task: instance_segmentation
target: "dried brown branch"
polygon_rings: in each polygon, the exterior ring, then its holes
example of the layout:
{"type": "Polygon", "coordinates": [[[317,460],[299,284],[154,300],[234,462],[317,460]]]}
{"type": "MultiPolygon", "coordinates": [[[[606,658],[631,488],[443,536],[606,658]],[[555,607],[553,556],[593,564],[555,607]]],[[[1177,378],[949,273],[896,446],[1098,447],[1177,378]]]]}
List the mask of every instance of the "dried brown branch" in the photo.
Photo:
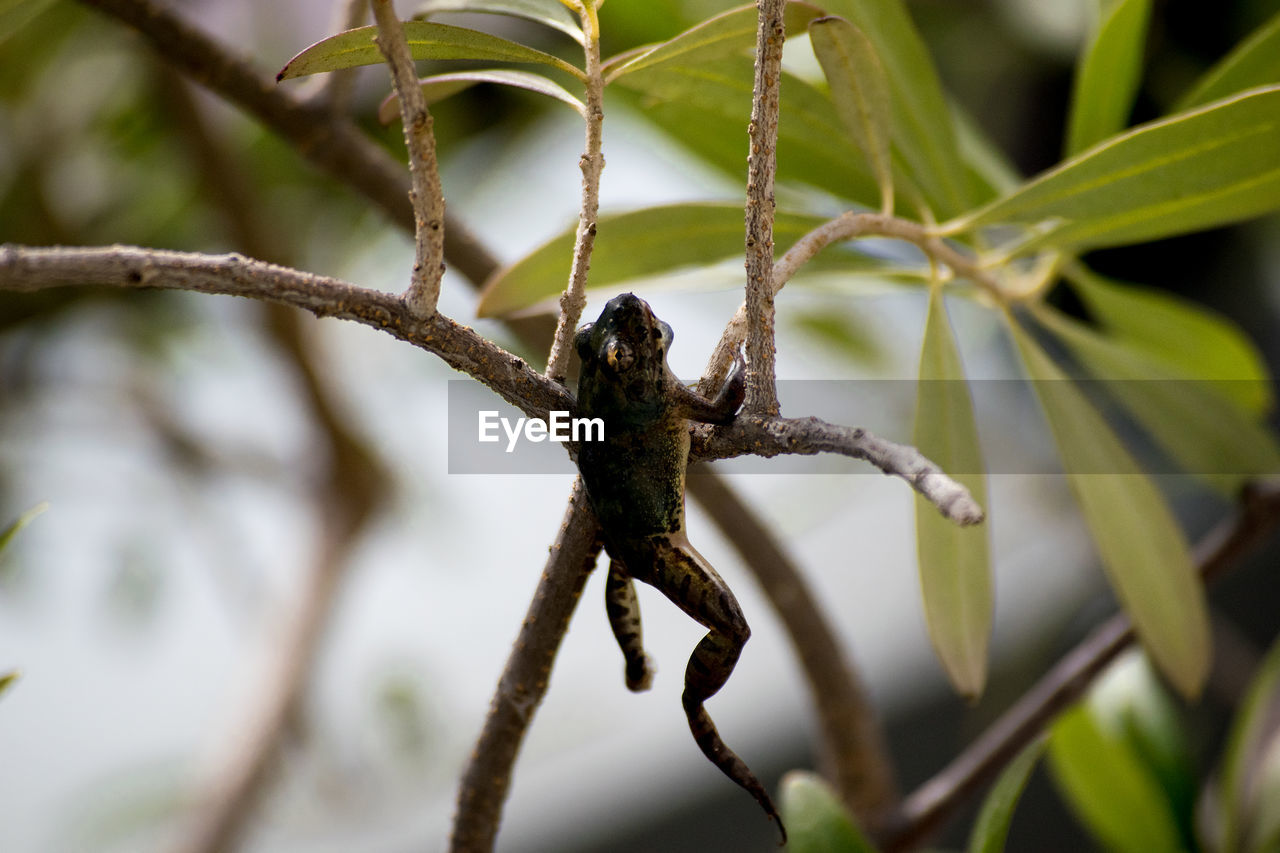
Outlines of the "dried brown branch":
{"type": "Polygon", "coordinates": [[[0,245],[0,290],[28,292],[54,287],[94,284],[130,288],[163,288],[248,297],[302,308],[320,317],[335,317],[369,325],[437,355],[449,365],[477,379],[532,416],[544,418],[549,410],[572,410],[573,399],[563,387],[544,378],[523,361],[464,326],[438,314],[424,320],[413,315],[399,296],[359,287],[340,280],[246,258],[237,254],[207,255],[119,246],[103,248],[33,248],[0,245]]]}
{"type": "Polygon", "coordinates": [[[697,433],[692,455],[705,460],[726,458],[747,454],[769,457],[786,454],[811,455],[819,453],[833,453],[867,461],[885,473],[905,480],[922,496],[931,502],[948,519],[963,526],[983,522],[984,512],[965,487],[951,478],[913,447],[899,444],[880,438],[863,429],[831,424],[814,417],[793,419],[740,415],[731,425],[714,429],[700,428],[697,433]]]}
{"type": "MultiPolygon", "coordinates": [[[[1092,632],[1031,687],[973,743],[934,776],[906,798],[880,839],[883,851],[909,850],[931,835],[1030,741],[1040,734],[1060,712],[1081,698],[1107,665],[1136,640],[1128,617],[1120,612],[1092,632]]],[[[1205,583],[1211,582],[1280,528],[1280,487],[1273,483],[1246,490],[1239,515],[1222,523],[1198,542],[1194,550],[1197,567],[1205,583]]]]}
{"type": "MultiPolygon", "coordinates": [[[[351,122],[335,114],[326,104],[306,101],[274,82],[273,76],[257,68],[165,8],[149,0],[81,0],[86,5],[102,10],[136,30],[165,62],[248,113],[281,138],[325,174],[358,191],[409,233],[413,233],[413,213],[408,200],[409,183],[403,166],[351,122]]],[[[451,267],[478,284],[497,266],[497,261],[460,221],[446,215],[444,255],[451,267]]]]}
{"type": "Polygon", "coordinates": [[[556,653],[601,548],[597,523],[588,503],[580,478],[574,484],[562,525],[494,696],[484,728],[461,779],[455,820],[449,848],[453,853],[485,853],[492,850],[512,772],[524,735],[547,688],[556,653]]]}
{"type": "Polygon", "coordinates": [[[756,579],[782,621],[806,677],[819,725],[820,740],[819,763],[848,808],[869,828],[897,807],[898,795],[891,758],[875,708],[803,575],[770,531],[762,518],[719,476],[707,470],[694,469],[687,480],[688,493],[704,508],[756,579]]]}
{"type": "Polygon", "coordinates": [[[781,65],[785,36],[784,17],[785,0],[757,0],[758,22],[752,108],[749,135],[746,219],[746,290],[748,383],[744,411],[766,415],[777,415],[779,411],[775,378],[774,289],[772,282],[774,240],[773,229],[775,208],[774,187],[780,101],[781,65]]]}
{"type": "Polygon", "coordinates": [[[569,281],[560,299],[560,312],[545,375],[563,384],[568,373],[572,341],[586,304],[585,289],[597,231],[600,180],[605,163],[602,151],[603,102],[604,84],[601,66],[599,26],[592,0],[576,4],[583,30],[586,80],[585,85],[585,148],[580,160],[582,175],[582,195],[569,281]]]}
{"type": "Polygon", "coordinates": [[[444,269],[443,258],[445,205],[437,166],[433,122],[420,86],[403,30],[390,0],[370,0],[378,30],[377,44],[386,59],[399,103],[412,185],[409,195],[414,214],[415,261],[405,303],[416,317],[425,318],[435,313],[444,269]]]}

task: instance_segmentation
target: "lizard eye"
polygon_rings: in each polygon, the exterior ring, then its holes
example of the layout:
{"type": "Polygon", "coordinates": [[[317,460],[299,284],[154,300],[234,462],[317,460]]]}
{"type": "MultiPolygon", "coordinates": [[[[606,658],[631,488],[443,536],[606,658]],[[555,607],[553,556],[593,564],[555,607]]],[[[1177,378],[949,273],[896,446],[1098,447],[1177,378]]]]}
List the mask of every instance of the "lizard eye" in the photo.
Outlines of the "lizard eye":
{"type": "Polygon", "coordinates": [[[634,354],[629,344],[614,339],[609,341],[605,348],[605,359],[608,365],[616,371],[623,372],[629,369],[635,361],[634,354]]]}

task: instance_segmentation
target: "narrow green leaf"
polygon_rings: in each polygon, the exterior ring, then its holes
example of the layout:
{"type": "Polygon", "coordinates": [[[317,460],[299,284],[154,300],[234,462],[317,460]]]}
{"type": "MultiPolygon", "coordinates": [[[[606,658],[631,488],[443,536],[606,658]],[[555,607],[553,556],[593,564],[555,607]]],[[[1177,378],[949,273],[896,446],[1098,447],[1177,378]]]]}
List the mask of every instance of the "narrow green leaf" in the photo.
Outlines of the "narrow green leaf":
{"type": "Polygon", "coordinates": [[[52,4],[52,0],[0,0],[0,45],[18,32],[43,11],[52,4]]]}
{"type": "Polygon", "coordinates": [[[1065,149],[1068,156],[1076,154],[1125,128],[1139,87],[1152,0],[1109,0],[1099,24],[1077,65],[1065,149]]]}
{"type": "MultiPolygon", "coordinates": [[[[933,647],[955,689],[968,699],[981,694],[987,676],[987,652],[992,620],[992,599],[988,526],[961,527],[943,518],[932,505],[917,495],[916,518],[918,565],[927,626],[933,647]]],[[[968,488],[979,505],[986,506],[986,476],[971,397],[939,286],[931,288],[921,356],[914,439],[919,450],[968,488]]]]}
{"type": "Polygon", "coordinates": [[[940,230],[948,234],[999,223],[1022,223],[1042,230],[1024,249],[1046,244],[1076,250],[1148,241],[1252,218],[1280,208],[1280,87],[1269,87],[1133,129],[1070,160],[973,213],[947,223],[940,230]]]}
{"type": "Polygon", "coordinates": [[[831,16],[812,21],[809,30],[812,46],[826,76],[837,113],[847,130],[866,156],[881,190],[881,210],[891,214],[893,206],[893,179],[890,146],[890,97],[887,77],[873,45],[863,32],[842,18],[831,16]]]}
{"type": "Polygon", "coordinates": [[[49,503],[41,502],[24,512],[6,528],[0,534],[0,554],[4,551],[17,534],[21,530],[37,517],[49,508],[49,503]]]}
{"type": "Polygon", "coordinates": [[[907,175],[920,189],[938,219],[955,216],[971,206],[967,174],[961,159],[951,112],[930,54],[900,0],[826,0],[823,5],[829,13],[839,15],[858,27],[870,40],[888,75],[893,119],[893,140],[907,168],[907,175]]]}
{"type": "MultiPolygon", "coordinates": [[[[585,107],[581,101],[555,82],[539,74],[506,69],[486,69],[472,71],[452,72],[423,78],[420,82],[426,101],[430,105],[480,83],[488,83],[511,86],[546,95],[569,105],[580,114],[585,114],[585,107]]],[[[384,124],[390,124],[400,117],[399,96],[393,92],[379,105],[378,118],[384,124]]]]}
{"type": "Polygon", "coordinates": [[[1253,817],[1247,849],[1253,853],[1276,853],[1280,848],[1280,731],[1274,731],[1264,748],[1258,769],[1253,817]]]}
{"type": "Polygon", "coordinates": [[[875,849],[865,836],[829,786],[816,774],[805,771],[791,771],[784,776],[781,783],[781,814],[788,831],[787,853],[875,853],[875,849]]]}
{"type": "MultiPolygon", "coordinates": [[[[590,279],[591,288],[610,286],[626,280],[662,274],[683,268],[706,265],[744,254],[743,214],[741,205],[711,203],[664,206],[600,217],[590,279]]],[[[567,282],[571,263],[574,234],[572,229],[551,240],[520,261],[499,271],[486,283],[477,311],[480,316],[497,316],[524,308],[560,293],[567,282]]],[[[825,218],[779,211],[775,221],[775,240],[785,246],[824,222],[825,218]]]]}
{"type": "Polygon", "coordinates": [[[1280,82],[1280,13],[1277,13],[1206,73],[1176,104],[1175,111],[1183,111],[1227,97],[1244,90],[1280,82]]]}
{"type": "MultiPolygon", "coordinates": [[[[667,41],[640,52],[605,62],[606,85],[636,72],[665,66],[688,67],[735,55],[744,55],[754,49],[756,41],[757,11],[754,4],[719,14],[667,41]]],[[[802,33],[811,20],[822,13],[818,8],[807,3],[791,1],[786,4],[784,23],[788,37],[802,33]]],[[[746,83],[749,89],[753,78],[749,76],[746,83]]]]}
{"type": "Polygon", "coordinates": [[[0,695],[3,695],[20,677],[18,671],[10,671],[0,674],[0,695]]]}
{"type": "Polygon", "coordinates": [[[1153,851],[1177,851],[1183,849],[1169,803],[1147,769],[1121,736],[1106,731],[1093,716],[1087,704],[1082,704],[1065,711],[1053,725],[1048,746],[1049,766],[1063,796],[1081,820],[1106,848],[1117,853],[1149,853],[1153,851]]]}
{"type": "MultiPolygon", "coordinates": [[[[610,91],[624,89],[638,94],[637,105],[642,116],[667,131],[676,140],[724,172],[740,181],[746,152],[745,117],[750,115],[752,92],[752,58],[733,55],[703,63],[684,65],[665,64],[620,77],[610,91]]],[[[845,199],[875,207],[880,192],[861,152],[842,127],[828,96],[807,82],[784,72],[782,87],[787,93],[781,102],[778,147],[778,182],[803,182],[845,199]]]]}
{"type": "Polygon", "coordinates": [[[418,7],[414,17],[424,17],[443,12],[474,12],[514,16],[537,22],[565,33],[580,44],[584,43],[584,35],[574,16],[567,7],[558,0],[424,0],[418,7]]]}
{"type": "Polygon", "coordinates": [[[1267,430],[1218,389],[1236,383],[1214,383],[1180,376],[1165,369],[1132,343],[1100,335],[1048,306],[1037,306],[1034,316],[1097,378],[1113,389],[1113,397],[1128,410],[1185,471],[1204,479],[1228,496],[1235,496],[1245,481],[1280,471],[1280,448],[1267,430]]]}
{"type": "Polygon", "coordinates": [[[1055,439],[1067,477],[1079,503],[1115,593],[1134,625],[1137,635],[1165,676],[1186,696],[1196,696],[1204,682],[1210,662],[1208,622],[1204,594],[1183,535],[1164,500],[1101,417],[1062,372],[1016,322],[1010,322],[1011,332],[1055,439]]]}
{"type": "Polygon", "coordinates": [[[1254,804],[1250,803],[1252,783],[1256,776],[1265,741],[1276,732],[1276,720],[1280,718],[1280,639],[1272,645],[1256,674],[1231,726],[1224,753],[1220,782],[1220,817],[1223,835],[1221,850],[1238,850],[1249,829],[1247,821],[1254,804]]]}
{"type": "MultiPolygon", "coordinates": [[[[413,59],[448,59],[494,61],[542,64],[557,68],[580,79],[584,79],[584,72],[557,57],[506,39],[462,27],[419,21],[409,21],[402,25],[413,59]]],[[[293,57],[276,76],[278,81],[324,72],[366,65],[380,64],[385,60],[374,42],[378,29],[372,25],[343,32],[317,42],[293,57]]]]}
{"type": "Polygon", "coordinates": [[[1074,265],[1067,274],[1072,286],[1091,314],[1110,334],[1142,351],[1178,375],[1217,383],[1221,392],[1246,411],[1258,415],[1268,413],[1275,405],[1270,374],[1259,350],[1232,321],[1207,308],[1164,291],[1116,282],[1099,275],[1080,265],[1074,265]]]}
{"type": "Polygon", "coordinates": [[[968,853],[1001,853],[1004,849],[1010,825],[1018,802],[1035,767],[1046,747],[1046,738],[1041,736],[1028,745],[1008,764],[987,795],[971,832],[967,849],[968,853]]]}

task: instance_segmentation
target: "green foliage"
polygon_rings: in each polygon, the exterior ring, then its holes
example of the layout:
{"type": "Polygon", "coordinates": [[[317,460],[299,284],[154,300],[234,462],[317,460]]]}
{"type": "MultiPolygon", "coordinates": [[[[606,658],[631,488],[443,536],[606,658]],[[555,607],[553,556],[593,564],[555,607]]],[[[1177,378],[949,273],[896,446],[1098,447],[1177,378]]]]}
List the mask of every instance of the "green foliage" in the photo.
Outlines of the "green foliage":
{"type": "Polygon", "coordinates": [[[415,17],[424,17],[445,12],[456,12],[483,13],[513,16],[537,22],[566,34],[580,44],[584,43],[584,35],[575,17],[565,5],[557,0],[424,0],[417,6],[415,17]]]}
{"type": "Polygon", "coordinates": [[[1183,111],[1230,96],[1248,89],[1280,82],[1280,13],[1277,13],[1209,71],[1177,102],[1176,111],[1183,111]]]}
{"type": "Polygon", "coordinates": [[[858,28],[838,17],[826,17],[813,22],[809,31],[814,50],[829,83],[833,102],[844,127],[856,142],[869,162],[881,190],[882,208],[885,212],[893,212],[893,179],[890,149],[890,100],[887,76],[871,42],[858,28]]]}
{"type": "Polygon", "coordinates": [[[1208,620],[1204,595],[1183,534],[1165,501],[1097,411],[1043,351],[1016,322],[1009,324],[1019,353],[1039,399],[1059,451],[1068,481],[1076,496],[1114,590],[1133,621],[1136,632],[1164,673],[1185,695],[1195,696],[1202,686],[1210,664],[1208,620]]]}
{"type": "MultiPolygon", "coordinates": [[[[988,526],[961,527],[941,517],[935,508],[917,494],[915,501],[918,565],[927,626],[935,650],[956,691],[969,698],[979,696],[985,684],[987,669],[987,650],[993,615],[988,526]]],[[[974,412],[957,346],[948,320],[940,287],[931,288],[921,356],[914,440],[919,449],[969,489],[980,505],[987,506],[986,478],[974,412]]]]}
{"type": "Polygon", "coordinates": [[[1055,781],[1064,798],[1084,824],[1108,849],[1123,853],[1143,853],[1154,850],[1173,851],[1188,849],[1186,841],[1182,838],[1174,808],[1154,768],[1127,729],[1098,708],[1092,700],[1065,711],[1054,724],[1049,741],[1049,764],[1055,781]]]}
{"type": "MultiPolygon", "coordinates": [[[[402,26],[413,59],[456,59],[541,64],[551,66],[579,78],[583,75],[582,71],[557,57],[506,39],[462,27],[410,20],[402,26]]],[[[367,26],[344,32],[317,42],[292,58],[276,76],[279,81],[319,73],[382,63],[384,59],[375,42],[377,27],[367,26]]]]}
{"type": "Polygon", "coordinates": [[[1067,155],[1074,155],[1125,128],[1139,87],[1144,49],[1152,0],[1109,0],[1100,23],[1077,67],[1065,149],[1067,155]]]}
{"type": "MultiPolygon", "coordinates": [[[[508,69],[482,69],[471,71],[453,72],[429,76],[420,81],[423,94],[428,105],[433,104],[478,84],[484,83],[504,85],[542,94],[567,104],[581,115],[587,110],[581,101],[558,84],[542,75],[508,69]]],[[[385,99],[379,107],[378,118],[383,124],[390,124],[400,117],[399,97],[393,93],[385,99]]]]}
{"type": "Polygon", "coordinates": [[[971,832],[967,849],[968,853],[999,853],[1004,850],[1006,840],[1016,807],[1034,769],[1045,749],[1046,739],[1042,737],[1035,740],[1021,751],[1005,768],[985,799],[971,832]]]}
{"type": "Polygon", "coordinates": [[[781,813],[789,835],[787,847],[788,853],[874,853],[875,849],[862,832],[854,819],[844,807],[829,786],[816,774],[794,770],[784,777],[781,784],[781,813]]]}
{"type": "Polygon", "coordinates": [[[1193,111],[1144,125],[1105,141],[986,206],[950,222],[944,230],[954,234],[988,225],[1017,223],[1038,229],[1037,237],[1028,246],[1080,250],[1154,240],[1252,218],[1280,208],[1280,124],[1274,119],[1280,107],[1280,86],[1255,90],[1193,111]]]}
{"type": "MultiPolygon", "coordinates": [[[[727,204],[689,204],[657,207],[599,218],[597,242],[592,258],[591,288],[612,286],[629,280],[669,273],[684,268],[709,264],[743,255],[742,206],[727,204]]],[[[480,316],[502,315],[554,296],[562,290],[569,273],[574,234],[571,229],[554,238],[517,263],[498,272],[485,286],[477,311],[480,316]]],[[[775,226],[780,240],[794,240],[823,222],[824,217],[779,213],[775,226]]]]}
{"type": "Polygon", "coordinates": [[[1280,640],[1276,640],[1261,665],[1233,723],[1224,753],[1216,790],[1206,792],[1206,806],[1214,818],[1205,822],[1213,849],[1221,851],[1271,851],[1276,849],[1280,827],[1277,819],[1280,814],[1280,722],[1280,640]]]}

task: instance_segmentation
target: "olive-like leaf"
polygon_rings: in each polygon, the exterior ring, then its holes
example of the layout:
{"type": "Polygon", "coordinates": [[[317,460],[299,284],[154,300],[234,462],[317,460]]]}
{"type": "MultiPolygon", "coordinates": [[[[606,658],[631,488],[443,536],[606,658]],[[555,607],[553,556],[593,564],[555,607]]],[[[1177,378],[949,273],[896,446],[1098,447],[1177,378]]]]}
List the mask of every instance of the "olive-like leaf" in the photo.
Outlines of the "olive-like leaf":
{"type": "Polygon", "coordinates": [[[942,233],[955,233],[986,225],[1020,223],[1040,229],[1037,238],[1023,245],[1023,250],[1046,244],[1078,250],[1146,241],[1242,221],[1280,208],[1280,87],[1267,87],[1166,119],[1142,125],[1097,146],[1026,183],[1004,197],[940,227],[942,233]]]}
{"type": "Polygon", "coordinates": [[[872,43],[861,30],[842,18],[830,16],[811,21],[809,32],[814,51],[829,84],[832,100],[843,124],[865,155],[881,189],[881,209],[887,213],[893,213],[893,179],[890,146],[890,97],[887,76],[872,43]]]}
{"type": "MultiPolygon", "coordinates": [[[[467,28],[422,21],[410,21],[403,24],[404,34],[413,59],[445,59],[498,61],[549,65],[581,79],[585,78],[584,72],[557,57],[509,40],[467,28]]],[[[277,75],[277,81],[358,66],[380,64],[384,59],[375,42],[378,29],[372,25],[346,31],[317,42],[293,57],[277,75]]]]}
{"type": "Polygon", "coordinates": [[[0,552],[4,551],[18,533],[39,515],[46,511],[49,507],[48,502],[40,502],[24,512],[0,533],[0,552]]]}
{"type": "MultiPolygon", "coordinates": [[[[666,63],[618,78],[612,88],[633,91],[642,115],[724,172],[740,180],[745,149],[744,120],[750,115],[752,95],[752,59],[746,55],[733,55],[686,65],[666,63]]],[[[841,198],[875,207],[880,192],[863,155],[839,122],[829,97],[807,82],[784,72],[782,87],[787,94],[782,98],[777,148],[778,182],[804,182],[841,198]]]]}
{"type": "Polygon", "coordinates": [[[1004,769],[986,797],[970,834],[967,849],[968,853],[1001,853],[1004,849],[1010,825],[1018,802],[1034,769],[1045,749],[1047,741],[1045,737],[1039,737],[1026,746],[1004,769]]]}
{"type": "MultiPolygon", "coordinates": [[[[590,287],[603,287],[629,280],[722,261],[745,253],[742,205],[706,203],[662,206],[600,217],[597,224],[598,233],[592,259],[590,287]]],[[[521,309],[560,293],[568,280],[575,232],[570,230],[549,241],[518,262],[497,272],[485,285],[477,311],[480,316],[497,316],[521,309]]],[[[775,221],[775,240],[785,246],[827,220],[821,217],[778,211],[775,221]]]]}
{"type": "MultiPolygon", "coordinates": [[[[642,51],[633,52],[605,63],[605,83],[611,83],[636,72],[666,66],[687,67],[734,55],[742,55],[752,50],[756,43],[757,11],[754,4],[727,11],[711,18],[669,40],[642,51]]],[[[820,9],[807,3],[790,0],[784,10],[784,26],[789,37],[803,32],[811,20],[821,15],[820,9]]],[[[746,85],[750,88],[752,77],[748,76],[746,85]]]]}
{"type": "Polygon", "coordinates": [[[1061,793],[1085,826],[1110,850],[1120,853],[1148,853],[1155,850],[1176,851],[1183,849],[1171,806],[1150,770],[1120,734],[1110,731],[1096,719],[1087,702],[1066,710],[1052,726],[1048,750],[1049,767],[1061,793]]]}
{"type": "Polygon", "coordinates": [[[1198,82],[1176,103],[1175,111],[1183,111],[1224,98],[1244,90],[1280,82],[1280,14],[1278,12],[1202,76],[1198,82]]]}
{"type": "MultiPolygon", "coordinates": [[[[977,698],[985,685],[993,606],[987,525],[961,527],[943,518],[932,504],[916,496],[917,555],[926,622],[933,647],[955,689],[966,698],[977,698]]],[[[986,506],[986,478],[972,401],[939,286],[931,288],[920,363],[914,441],[920,451],[968,488],[979,505],[986,506]]]]}
{"type": "Polygon", "coordinates": [[[961,157],[951,111],[931,56],[908,14],[902,0],[827,0],[822,4],[829,13],[841,16],[859,28],[870,40],[888,75],[893,119],[893,141],[907,169],[907,176],[919,188],[938,219],[953,217],[970,208],[974,200],[961,157]]]}
{"type": "MultiPolygon", "coordinates": [[[[420,83],[426,102],[433,104],[477,84],[488,83],[511,86],[546,95],[569,105],[579,113],[585,115],[585,107],[581,101],[555,82],[539,74],[507,69],[485,69],[470,71],[452,72],[423,78],[420,83]]],[[[378,118],[384,124],[390,124],[400,117],[399,96],[393,92],[379,105],[378,118]]]]}
{"type": "Polygon", "coordinates": [[[584,35],[574,16],[567,7],[558,0],[423,0],[418,7],[414,17],[424,17],[443,12],[474,12],[514,16],[537,22],[565,33],[580,44],[584,43],[584,35]]]}
{"type": "Polygon", "coordinates": [[[1097,274],[1080,265],[1073,265],[1067,274],[1073,288],[1091,314],[1108,333],[1148,355],[1179,376],[1213,382],[1220,392],[1246,411],[1259,416],[1269,412],[1275,403],[1270,375],[1259,349],[1231,321],[1206,307],[1160,290],[1117,282],[1097,274]]]}
{"type": "Polygon", "coordinates": [[[1258,777],[1260,763],[1264,755],[1266,742],[1277,733],[1276,720],[1280,719],[1280,640],[1276,640],[1258,669],[1231,726],[1224,753],[1219,786],[1221,842],[1217,849],[1229,850],[1242,849],[1242,841],[1250,830],[1246,822],[1255,805],[1251,800],[1257,790],[1253,784],[1258,777]]]}
{"type": "Polygon", "coordinates": [[[1011,332],[1056,442],[1065,472],[1094,540],[1114,592],[1133,623],[1138,636],[1164,675],[1187,697],[1198,694],[1207,675],[1210,661],[1210,642],[1205,597],[1184,536],[1165,501],[1097,411],[1045,353],[1015,321],[1010,323],[1011,332]]]}
{"type": "Polygon", "coordinates": [[[782,818],[788,830],[787,853],[875,853],[874,847],[859,828],[856,822],[824,780],[816,774],[805,771],[790,771],[781,780],[780,802],[782,818]]]}
{"type": "Polygon", "coordinates": [[[1099,334],[1047,306],[1037,306],[1035,316],[1091,373],[1114,391],[1113,395],[1186,472],[1200,477],[1226,495],[1235,496],[1246,480],[1280,471],[1280,447],[1263,426],[1218,389],[1238,384],[1209,382],[1178,375],[1167,370],[1132,343],[1099,334]]]}
{"type": "Polygon", "coordinates": [[[1106,6],[1102,18],[1077,65],[1072,97],[1065,150],[1069,157],[1125,128],[1139,86],[1151,5],[1151,0],[1112,0],[1106,6]]]}

